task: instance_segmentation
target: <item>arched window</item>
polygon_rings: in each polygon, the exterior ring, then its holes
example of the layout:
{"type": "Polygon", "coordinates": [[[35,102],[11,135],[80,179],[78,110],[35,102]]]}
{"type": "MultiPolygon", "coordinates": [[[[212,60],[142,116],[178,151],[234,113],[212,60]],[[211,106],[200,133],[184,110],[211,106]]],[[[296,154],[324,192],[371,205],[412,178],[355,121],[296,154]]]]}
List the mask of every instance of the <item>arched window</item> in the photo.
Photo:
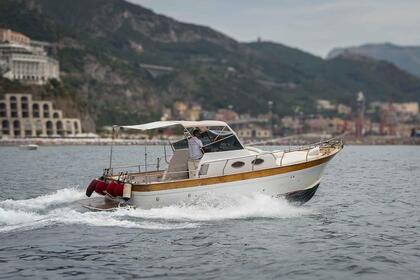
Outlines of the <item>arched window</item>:
{"type": "Polygon", "coordinates": [[[42,121],[38,119],[38,120],[35,121],[36,132],[36,136],[41,136],[42,134],[42,121]]]}
{"type": "Polygon", "coordinates": [[[27,96],[23,96],[22,98],[21,96],[21,103],[22,117],[24,118],[28,118],[29,116],[29,111],[28,98],[27,96]]]}
{"type": "Polygon", "coordinates": [[[56,126],[57,134],[63,136],[64,136],[64,134],[63,123],[61,121],[57,121],[56,126]]]}
{"type": "Polygon", "coordinates": [[[53,114],[53,118],[56,119],[60,118],[59,117],[59,113],[58,112],[54,112],[53,114]]]}
{"type": "Polygon", "coordinates": [[[73,125],[72,121],[66,121],[65,127],[67,132],[67,135],[69,135],[73,134],[73,125]]]}
{"type": "Polygon", "coordinates": [[[11,96],[10,99],[11,116],[11,117],[16,118],[18,117],[17,106],[17,98],[15,96],[11,96]]]}
{"type": "Polygon", "coordinates": [[[16,128],[20,128],[20,124],[19,120],[15,120],[13,123],[13,126],[16,130],[16,128]]]}
{"type": "Polygon", "coordinates": [[[76,134],[80,132],[79,130],[79,126],[77,121],[75,121],[74,124],[74,130],[76,134]]]}
{"type": "Polygon", "coordinates": [[[7,116],[6,105],[5,103],[0,103],[0,117],[5,117],[7,116]]]}
{"type": "Polygon", "coordinates": [[[33,114],[32,114],[34,118],[39,118],[40,116],[40,108],[38,103],[34,103],[32,106],[32,110],[33,114]]]}
{"type": "Polygon", "coordinates": [[[46,131],[48,136],[52,136],[53,134],[53,123],[51,121],[47,121],[46,124],[46,131]]]}
{"type": "Polygon", "coordinates": [[[7,120],[3,120],[2,123],[2,131],[4,135],[8,135],[10,134],[9,121],[7,120]]]}
{"type": "Polygon", "coordinates": [[[48,118],[50,117],[49,108],[48,104],[44,104],[43,107],[43,116],[44,118],[48,118]]]}
{"type": "Polygon", "coordinates": [[[14,122],[13,120],[13,125],[14,135],[16,136],[20,136],[21,132],[20,128],[20,124],[19,120],[15,120],[14,122]]]}

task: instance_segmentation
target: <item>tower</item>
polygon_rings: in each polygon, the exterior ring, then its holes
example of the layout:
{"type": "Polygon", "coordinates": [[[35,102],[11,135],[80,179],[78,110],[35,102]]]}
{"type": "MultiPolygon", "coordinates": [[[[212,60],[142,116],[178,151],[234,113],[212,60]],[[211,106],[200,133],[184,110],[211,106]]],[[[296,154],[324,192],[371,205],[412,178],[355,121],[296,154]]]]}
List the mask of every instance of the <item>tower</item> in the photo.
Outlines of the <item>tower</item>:
{"type": "Polygon", "coordinates": [[[364,123],[365,105],[365,97],[362,91],[361,91],[357,93],[356,102],[357,107],[356,126],[356,136],[359,137],[363,136],[364,131],[363,130],[364,123]]]}

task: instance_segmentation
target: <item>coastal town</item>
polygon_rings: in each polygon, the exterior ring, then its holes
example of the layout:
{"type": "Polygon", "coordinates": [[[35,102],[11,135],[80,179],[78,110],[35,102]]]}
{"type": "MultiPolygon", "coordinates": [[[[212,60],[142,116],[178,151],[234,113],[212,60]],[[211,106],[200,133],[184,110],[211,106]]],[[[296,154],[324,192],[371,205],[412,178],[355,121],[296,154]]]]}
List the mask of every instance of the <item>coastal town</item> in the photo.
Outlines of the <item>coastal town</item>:
{"type": "MultiPolygon", "coordinates": [[[[237,133],[239,137],[248,143],[273,144],[297,144],[292,141],[296,135],[302,141],[311,141],[345,135],[349,143],[364,144],[418,144],[420,136],[420,118],[418,102],[400,102],[371,100],[368,94],[361,90],[354,93],[354,99],[348,104],[337,103],[326,99],[316,99],[316,113],[305,114],[303,108],[296,106],[293,115],[280,115],[273,112],[274,101],[267,102],[266,113],[255,115],[238,113],[232,104],[214,111],[209,110],[202,104],[186,100],[176,101],[173,106],[164,108],[161,114],[160,120],[199,120],[212,119],[226,121],[237,133]]],[[[108,143],[111,137],[112,125],[98,128],[94,131],[87,129],[82,120],[74,116],[66,115],[66,108],[60,108],[51,100],[34,98],[31,92],[2,92],[3,100],[0,100],[0,136],[2,144],[12,144],[20,141],[44,143],[108,143]]],[[[51,81],[60,82],[59,61],[54,57],[55,47],[53,43],[33,40],[24,34],[8,29],[0,28],[0,69],[2,77],[12,81],[33,85],[44,85],[51,81]]],[[[157,140],[146,134],[133,135],[120,133],[118,140],[122,143],[138,143],[157,140]]],[[[170,67],[145,64],[141,66],[155,75],[175,70],[170,67]]],[[[163,134],[167,139],[172,136],[163,134]]]]}

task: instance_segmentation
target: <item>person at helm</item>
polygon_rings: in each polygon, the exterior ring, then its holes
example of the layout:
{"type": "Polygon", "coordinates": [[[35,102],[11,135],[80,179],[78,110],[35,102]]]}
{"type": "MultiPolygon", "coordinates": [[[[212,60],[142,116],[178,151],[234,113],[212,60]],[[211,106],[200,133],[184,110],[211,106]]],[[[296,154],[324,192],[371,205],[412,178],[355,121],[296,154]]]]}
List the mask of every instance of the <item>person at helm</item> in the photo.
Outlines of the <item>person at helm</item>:
{"type": "Polygon", "coordinates": [[[194,129],[192,133],[192,138],[191,136],[188,140],[188,147],[189,151],[190,159],[194,160],[198,160],[201,159],[202,155],[201,147],[202,148],[203,147],[203,143],[202,142],[199,138],[200,134],[200,130],[198,129],[194,129]]]}
{"type": "Polygon", "coordinates": [[[199,139],[200,135],[200,130],[198,129],[194,129],[192,133],[192,137],[189,138],[188,141],[189,156],[188,165],[189,176],[190,178],[194,178],[197,173],[198,166],[200,160],[203,155],[201,148],[203,147],[203,142],[199,139]]]}

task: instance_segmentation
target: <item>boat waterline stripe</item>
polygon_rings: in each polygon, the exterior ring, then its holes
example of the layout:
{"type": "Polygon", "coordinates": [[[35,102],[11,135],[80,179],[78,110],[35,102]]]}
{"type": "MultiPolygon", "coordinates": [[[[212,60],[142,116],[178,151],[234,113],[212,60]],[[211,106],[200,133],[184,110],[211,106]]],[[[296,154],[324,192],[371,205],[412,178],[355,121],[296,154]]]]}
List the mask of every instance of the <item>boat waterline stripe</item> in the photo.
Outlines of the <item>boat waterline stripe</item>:
{"type": "Polygon", "coordinates": [[[327,162],[333,158],[336,153],[332,153],[332,154],[323,158],[307,162],[286,166],[273,168],[234,174],[220,176],[207,178],[189,179],[181,181],[169,182],[161,182],[149,184],[135,185],[132,186],[132,191],[137,192],[146,192],[168,190],[172,189],[185,188],[232,182],[237,181],[252,179],[270,176],[292,172],[301,170],[309,168],[320,165],[327,162]]]}

